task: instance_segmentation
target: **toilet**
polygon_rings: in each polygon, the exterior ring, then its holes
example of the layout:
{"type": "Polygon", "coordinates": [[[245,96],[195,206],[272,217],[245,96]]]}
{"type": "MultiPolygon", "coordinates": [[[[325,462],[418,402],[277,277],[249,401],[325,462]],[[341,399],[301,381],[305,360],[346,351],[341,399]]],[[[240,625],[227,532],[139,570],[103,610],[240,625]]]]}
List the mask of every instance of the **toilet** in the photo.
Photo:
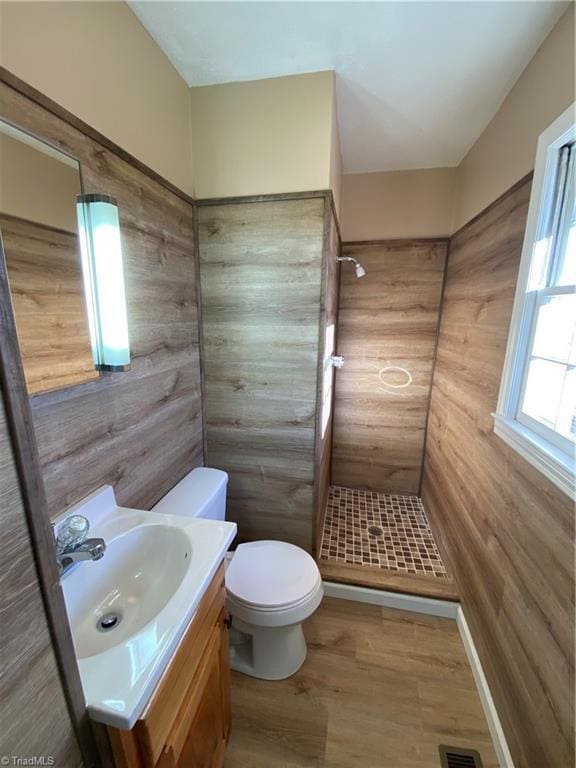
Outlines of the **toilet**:
{"type": "MultiPolygon", "coordinates": [[[[226,581],[227,605],[232,618],[230,662],[232,669],[261,679],[280,680],[293,675],[305,661],[307,649],[301,623],[318,608],[323,596],[322,580],[314,559],[302,549],[289,543],[273,540],[264,540],[240,544],[235,551],[227,554],[226,581]]],[[[225,519],[228,474],[218,469],[198,468],[191,472],[170,491],[152,510],[156,512],[221,520],[225,519]]]]}

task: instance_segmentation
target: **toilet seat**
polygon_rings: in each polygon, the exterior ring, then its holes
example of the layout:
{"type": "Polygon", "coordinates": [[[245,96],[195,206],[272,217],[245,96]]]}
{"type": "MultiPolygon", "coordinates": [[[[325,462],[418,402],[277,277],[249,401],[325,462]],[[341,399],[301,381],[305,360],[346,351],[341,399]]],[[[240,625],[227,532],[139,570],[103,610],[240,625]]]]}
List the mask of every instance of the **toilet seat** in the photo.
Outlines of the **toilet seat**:
{"type": "Polygon", "coordinates": [[[321,584],[321,577],[314,559],[306,552],[297,546],[284,542],[268,540],[239,544],[226,572],[226,590],[230,602],[237,606],[256,613],[283,612],[298,608],[314,598],[321,584]]]}
{"type": "Polygon", "coordinates": [[[296,605],[287,608],[274,610],[262,610],[242,605],[228,595],[227,604],[234,623],[241,623],[263,630],[278,628],[284,628],[299,624],[311,616],[321,603],[323,596],[323,587],[321,581],[317,588],[307,599],[296,605]]]}
{"type": "Polygon", "coordinates": [[[323,585],[319,570],[313,558],[299,547],[280,541],[258,541],[239,545],[229,562],[226,571],[227,606],[232,618],[232,628],[236,634],[231,646],[231,669],[262,679],[277,680],[292,676],[306,660],[307,649],[302,624],[319,606],[323,597],[323,585]]]}
{"type": "Polygon", "coordinates": [[[319,578],[313,589],[299,600],[289,604],[280,607],[276,606],[259,606],[243,601],[229,592],[227,592],[227,599],[231,605],[244,608],[253,612],[265,614],[270,613],[278,613],[296,609],[303,605],[307,604],[311,598],[315,595],[318,589],[321,585],[321,579],[319,578]]]}

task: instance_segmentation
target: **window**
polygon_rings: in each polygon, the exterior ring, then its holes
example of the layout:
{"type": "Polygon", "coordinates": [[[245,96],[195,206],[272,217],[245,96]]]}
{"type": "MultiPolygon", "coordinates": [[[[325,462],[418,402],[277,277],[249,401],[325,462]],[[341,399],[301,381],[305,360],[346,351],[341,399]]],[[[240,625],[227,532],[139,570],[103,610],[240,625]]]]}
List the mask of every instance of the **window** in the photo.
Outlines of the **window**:
{"type": "Polygon", "coordinates": [[[576,208],[575,201],[576,179],[576,129],[574,111],[572,106],[542,134],[539,140],[530,206],[504,369],[494,428],[496,433],[574,499],[574,458],[576,446],[576,208]]]}
{"type": "Polygon", "coordinates": [[[324,439],[332,414],[334,374],[334,369],[332,357],[335,350],[335,327],[333,323],[326,327],[325,333],[323,375],[322,398],[321,438],[324,439]]]}

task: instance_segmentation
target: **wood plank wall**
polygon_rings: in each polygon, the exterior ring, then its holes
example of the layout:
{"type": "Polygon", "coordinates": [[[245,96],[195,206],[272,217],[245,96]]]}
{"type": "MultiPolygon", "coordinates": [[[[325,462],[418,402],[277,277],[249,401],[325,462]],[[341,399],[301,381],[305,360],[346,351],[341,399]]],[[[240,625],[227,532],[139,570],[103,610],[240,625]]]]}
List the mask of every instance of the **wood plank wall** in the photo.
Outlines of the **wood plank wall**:
{"type": "Polygon", "coordinates": [[[207,434],[207,464],[229,472],[228,510],[229,518],[238,522],[240,540],[267,538],[281,539],[312,550],[314,528],[317,376],[319,361],[320,312],[326,195],[315,197],[264,198],[254,201],[210,204],[198,208],[198,222],[203,320],[207,434]]]}
{"type": "Polygon", "coordinates": [[[343,264],[341,268],[338,320],[338,353],[345,358],[344,366],[336,373],[332,475],[335,485],[393,493],[419,493],[425,431],[447,247],[447,240],[397,240],[343,244],[343,255],[355,257],[367,269],[367,276],[357,279],[352,264],[343,264]]]}
{"type": "Polygon", "coordinates": [[[16,125],[35,134],[79,160],[84,192],[105,192],[116,197],[119,203],[133,368],[127,373],[107,375],[93,382],[33,397],[33,413],[50,510],[52,516],[104,483],[113,484],[120,504],[149,508],[192,468],[203,463],[202,426],[198,321],[192,204],[173,192],[121,154],[3,82],[0,86],[0,113],[16,125]]]}
{"type": "Polygon", "coordinates": [[[52,647],[23,506],[3,401],[0,396],[0,551],[0,625],[1,629],[0,660],[0,751],[2,755],[28,757],[45,755],[53,757],[55,766],[65,768],[82,765],[82,761],[70,719],[52,647]]]}
{"type": "Polygon", "coordinates": [[[568,768],[574,765],[574,507],[569,499],[494,434],[491,414],[496,407],[530,194],[530,182],[524,180],[451,239],[426,448],[422,497],[445,557],[460,590],[465,613],[501,719],[516,768],[568,768]]]}
{"type": "Polygon", "coordinates": [[[78,239],[76,232],[70,232],[0,213],[0,229],[9,275],[11,296],[18,329],[19,343],[28,391],[32,393],[70,386],[81,382],[99,378],[93,363],[84,294],[78,239]]]}
{"type": "Polygon", "coordinates": [[[325,512],[331,481],[335,373],[335,368],[327,362],[332,355],[336,353],[337,335],[338,295],[340,268],[337,260],[341,246],[337,222],[332,206],[326,206],[325,235],[325,249],[324,256],[322,297],[320,309],[320,341],[318,382],[316,440],[317,438],[315,476],[317,487],[314,539],[314,552],[319,550],[324,522],[325,512]],[[333,346],[329,345],[333,338],[333,346]]]}

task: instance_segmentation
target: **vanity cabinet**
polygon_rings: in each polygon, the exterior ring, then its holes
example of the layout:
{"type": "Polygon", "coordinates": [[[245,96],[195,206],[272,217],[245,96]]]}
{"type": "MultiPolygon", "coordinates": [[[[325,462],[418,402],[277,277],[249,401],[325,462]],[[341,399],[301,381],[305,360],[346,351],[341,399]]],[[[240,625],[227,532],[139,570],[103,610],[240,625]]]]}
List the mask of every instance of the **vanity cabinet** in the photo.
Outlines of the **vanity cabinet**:
{"type": "Polygon", "coordinates": [[[222,564],[214,577],[169,664],[141,716],[130,731],[108,727],[108,731],[117,768],[218,768],[222,765],[230,730],[230,689],[228,619],[225,606],[224,568],[222,564]]]}

